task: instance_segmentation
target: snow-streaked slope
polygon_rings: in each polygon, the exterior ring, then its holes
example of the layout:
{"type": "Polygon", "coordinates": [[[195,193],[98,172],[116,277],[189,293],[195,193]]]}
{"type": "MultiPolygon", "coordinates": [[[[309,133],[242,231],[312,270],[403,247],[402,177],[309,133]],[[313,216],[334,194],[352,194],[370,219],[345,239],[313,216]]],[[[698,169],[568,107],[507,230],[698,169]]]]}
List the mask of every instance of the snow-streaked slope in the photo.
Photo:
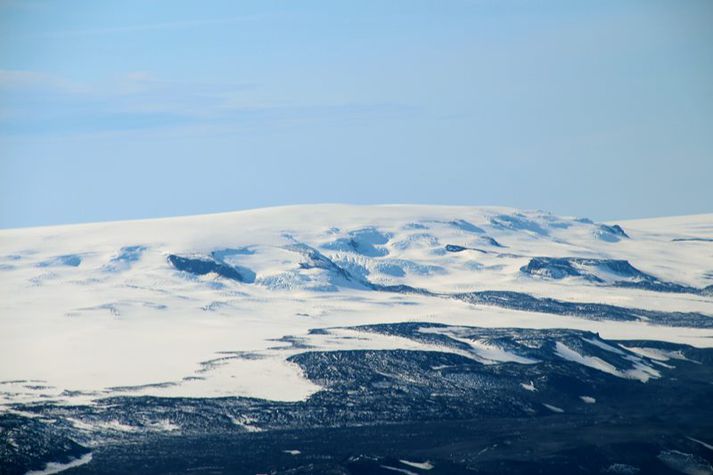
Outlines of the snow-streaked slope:
{"type": "MultiPolygon", "coordinates": [[[[302,337],[317,349],[400,348],[440,351],[409,340],[331,330],[323,336],[307,335],[314,329],[409,321],[488,327],[569,328],[598,332],[603,338],[660,340],[713,347],[713,329],[660,324],[678,317],[672,314],[658,321],[644,315],[627,321],[515,310],[492,305],[472,305],[451,296],[474,291],[505,290],[570,302],[596,303],[661,312],[694,312],[699,320],[713,315],[713,296],[705,288],[713,284],[713,215],[620,222],[621,228],[538,212],[489,207],[385,206],[318,205],[275,208],[203,216],[0,231],[0,397],[5,403],[39,400],[81,401],[108,395],[129,394],[209,397],[235,395],[281,400],[300,400],[320,389],[285,359],[298,351],[290,342],[302,337]],[[522,271],[536,258],[580,258],[562,273],[562,267],[522,271]]],[[[480,343],[479,352],[496,360],[509,354],[480,343]]]]}

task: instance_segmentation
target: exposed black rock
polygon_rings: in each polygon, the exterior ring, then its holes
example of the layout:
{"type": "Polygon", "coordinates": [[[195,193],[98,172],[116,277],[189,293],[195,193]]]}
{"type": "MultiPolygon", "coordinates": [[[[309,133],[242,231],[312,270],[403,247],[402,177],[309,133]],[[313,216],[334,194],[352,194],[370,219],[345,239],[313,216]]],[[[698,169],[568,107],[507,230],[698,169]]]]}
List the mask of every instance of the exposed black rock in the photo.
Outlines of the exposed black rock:
{"type": "MultiPolygon", "coordinates": [[[[403,462],[429,463],[428,473],[510,473],[599,474],[627,466],[641,469],[643,473],[672,473],[662,453],[684,454],[700,466],[711,461],[710,451],[693,440],[708,440],[713,430],[712,385],[713,351],[666,343],[645,341],[617,342],[603,340],[593,333],[570,330],[489,329],[417,323],[359,326],[353,330],[391,335],[440,346],[444,351],[371,350],[347,351],[303,351],[289,359],[323,389],[304,401],[282,402],[237,397],[217,398],[177,398],[121,397],[104,399],[91,406],[70,406],[47,403],[16,406],[25,414],[0,413],[0,474],[23,474],[50,461],[66,461],[92,450],[92,462],[73,469],[73,473],[308,473],[393,473],[393,468],[426,473],[403,462]],[[661,377],[642,383],[589,367],[558,355],[558,343],[622,370],[641,364],[657,368],[661,377]],[[532,360],[527,364],[507,362],[488,363],[466,356],[473,339],[532,360]],[[685,359],[662,366],[623,347],[652,347],[679,352],[685,359]],[[168,422],[176,427],[175,432],[163,432],[156,428],[168,422]]],[[[300,346],[301,340],[287,338],[283,341],[300,346]]]]}
{"type": "Polygon", "coordinates": [[[633,266],[626,260],[570,257],[535,257],[525,266],[520,269],[522,273],[532,276],[554,279],[560,279],[568,277],[579,277],[591,282],[604,284],[605,280],[595,274],[599,271],[605,273],[613,278],[610,284],[617,287],[635,288],[663,292],[688,293],[698,293],[699,289],[684,285],[663,281],[650,274],[641,271],[633,266]]]}
{"type": "Polygon", "coordinates": [[[239,272],[236,268],[210,259],[202,258],[193,258],[183,257],[172,254],[168,256],[168,261],[178,270],[186,272],[195,275],[205,275],[210,273],[214,273],[220,276],[240,282],[250,282],[255,280],[253,275],[251,281],[249,276],[245,276],[239,272]]]}
{"type": "Polygon", "coordinates": [[[469,303],[491,305],[517,310],[575,316],[592,320],[640,321],[644,320],[660,325],[680,327],[713,328],[713,317],[693,312],[670,312],[640,309],[595,303],[570,302],[549,298],[538,298],[525,293],[509,291],[479,291],[457,294],[453,294],[452,297],[469,303]]]}

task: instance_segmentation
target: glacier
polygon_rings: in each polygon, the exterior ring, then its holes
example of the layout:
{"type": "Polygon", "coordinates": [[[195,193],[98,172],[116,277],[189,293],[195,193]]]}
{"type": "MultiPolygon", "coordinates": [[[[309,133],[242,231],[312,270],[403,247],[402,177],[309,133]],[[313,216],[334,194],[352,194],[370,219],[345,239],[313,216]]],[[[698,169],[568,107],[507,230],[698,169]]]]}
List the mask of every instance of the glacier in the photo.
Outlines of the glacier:
{"type": "MultiPolygon", "coordinates": [[[[414,423],[513,418],[536,421],[542,418],[601,418],[613,411],[611,391],[620,392],[627,405],[635,397],[669,399],[688,380],[686,405],[713,394],[699,382],[713,375],[713,214],[600,223],[587,219],[499,207],[305,205],[176,218],[0,230],[0,445],[2,473],[24,473],[87,458],[77,473],[103,473],[108,465],[103,460],[137,438],[175,445],[181,437],[238,434],[251,444],[260,443],[269,466],[246,460],[246,469],[297,467],[310,451],[287,442],[269,453],[267,434],[414,423]]],[[[429,460],[430,473],[453,473],[482,459],[481,473],[490,473],[503,450],[487,445],[468,455],[466,465],[439,454],[346,454],[335,464],[353,473],[378,473],[379,466],[398,467],[401,460],[429,460]]],[[[602,460],[596,471],[619,464],[668,470],[677,465],[657,454],[682,453],[699,458],[704,447],[688,442],[657,448],[642,461],[602,460]]],[[[705,411],[700,427],[691,421],[689,437],[711,442],[705,433],[713,424],[705,411]]],[[[401,470],[420,470],[427,465],[401,463],[401,470]]]]}

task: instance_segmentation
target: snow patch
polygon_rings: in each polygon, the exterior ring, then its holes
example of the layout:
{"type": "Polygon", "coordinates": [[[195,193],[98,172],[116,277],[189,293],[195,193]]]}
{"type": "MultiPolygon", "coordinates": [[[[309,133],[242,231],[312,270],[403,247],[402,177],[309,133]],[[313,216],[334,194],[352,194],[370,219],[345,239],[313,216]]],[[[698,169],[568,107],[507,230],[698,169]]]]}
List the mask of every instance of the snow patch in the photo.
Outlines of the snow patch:
{"type": "Polygon", "coordinates": [[[611,364],[595,356],[582,355],[561,342],[556,342],[556,353],[559,357],[621,378],[634,379],[645,382],[652,378],[656,378],[660,377],[660,373],[649,366],[641,362],[635,362],[633,368],[625,370],[620,370],[611,364]]]}
{"type": "Polygon", "coordinates": [[[688,475],[709,475],[713,474],[713,466],[700,456],[686,453],[676,450],[664,450],[656,457],[670,468],[681,473],[688,475]]]}
{"type": "Polygon", "coordinates": [[[564,413],[565,411],[563,409],[556,406],[545,403],[543,403],[543,406],[555,413],[564,413]]]}
{"type": "Polygon", "coordinates": [[[60,463],[52,462],[48,463],[44,469],[35,471],[29,471],[24,475],[50,475],[62,472],[74,468],[90,463],[92,459],[92,453],[88,453],[79,458],[66,463],[60,463]]]}
{"type": "Polygon", "coordinates": [[[423,470],[431,470],[435,467],[434,466],[430,461],[420,462],[416,462],[405,460],[399,460],[399,462],[405,465],[409,466],[423,470]]]}
{"type": "Polygon", "coordinates": [[[521,387],[525,389],[526,390],[533,392],[538,391],[531,380],[529,383],[520,383],[521,387]]]}

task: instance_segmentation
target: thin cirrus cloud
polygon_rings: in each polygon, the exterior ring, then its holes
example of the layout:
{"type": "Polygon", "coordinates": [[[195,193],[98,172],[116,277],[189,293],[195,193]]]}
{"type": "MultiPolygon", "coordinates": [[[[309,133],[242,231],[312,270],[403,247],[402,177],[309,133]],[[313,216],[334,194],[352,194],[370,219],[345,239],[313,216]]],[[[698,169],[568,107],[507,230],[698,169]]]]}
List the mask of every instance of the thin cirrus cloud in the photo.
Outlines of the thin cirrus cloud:
{"type": "Polygon", "coordinates": [[[129,33],[148,32],[166,30],[175,30],[224,25],[229,25],[258,20],[267,15],[247,15],[224,18],[219,18],[162,22],[131,25],[109,26],[96,28],[50,31],[33,34],[32,37],[51,38],[74,37],[105,35],[129,33]]]}
{"type": "Polygon", "coordinates": [[[274,100],[255,93],[261,86],[252,83],[206,82],[183,80],[166,80],[144,71],[135,71],[102,83],[76,83],[56,75],[26,71],[0,70],[0,101],[3,111],[0,115],[0,136],[36,136],[137,131],[147,131],[177,127],[234,127],[277,126],[312,121],[353,120],[401,116],[415,112],[413,107],[392,103],[367,103],[345,102],[303,103],[274,100]]]}
{"type": "Polygon", "coordinates": [[[51,91],[69,93],[67,94],[87,92],[86,87],[56,75],[49,74],[31,71],[0,69],[0,101],[8,95],[14,92],[20,91],[37,90],[51,91]]]}

